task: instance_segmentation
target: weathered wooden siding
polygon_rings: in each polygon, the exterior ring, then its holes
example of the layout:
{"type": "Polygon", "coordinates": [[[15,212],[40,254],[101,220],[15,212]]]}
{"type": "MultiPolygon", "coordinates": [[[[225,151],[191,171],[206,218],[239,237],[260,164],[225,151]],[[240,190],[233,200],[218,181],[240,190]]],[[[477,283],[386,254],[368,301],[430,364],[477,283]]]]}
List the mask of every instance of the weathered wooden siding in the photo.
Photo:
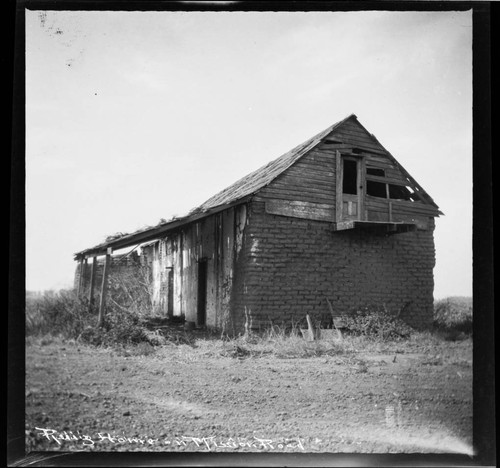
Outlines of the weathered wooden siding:
{"type": "MultiPolygon", "coordinates": [[[[338,154],[349,155],[353,148],[363,151],[358,156],[362,164],[362,192],[366,193],[366,180],[401,186],[409,186],[418,195],[420,190],[397,165],[375,138],[366,131],[357,120],[350,119],[326,136],[323,141],[285,171],[268,185],[259,191],[254,199],[266,202],[266,209],[268,213],[307,219],[329,221],[336,221],[337,186],[341,184],[340,164],[337,160],[338,154]],[[366,174],[366,168],[384,169],[385,173],[384,177],[366,174]]],[[[360,220],[373,221],[396,222],[410,221],[425,225],[429,216],[436,216],[438,212],[437,208],[423,201],[409,201],[377,197],[366,195],[361,199],[362,211],[360,220]]]]}
{"type": "Polygon", "coordinates": [[[296,200],[310,203],[329,204],[334,204],[335,200],[335,158],[330,155],[318,149],[313,149],[300,160],[289,168],[266,187],[257,194],[263,199],[296,200]]]}
{"type": "Polygon", "coordinates": [[[243,245],[243,235],[246,224],[246,205],[241,205],[210,216],[172,233],[167,237],[144,249],[144,254],[149,257],[152,273],[153,299],[155,311],[166,315],[168,308],[167,296],[168,292],[168,269],[172,267],[174,276],[173,311],[174,316],[185,316],[186,321],[198,322],[198,295],[199,261],[207,261],[206,325],[215,328],[228,329],[231,319],[232,284],[234,276],[234,265],[236,256],[243,245]]]}

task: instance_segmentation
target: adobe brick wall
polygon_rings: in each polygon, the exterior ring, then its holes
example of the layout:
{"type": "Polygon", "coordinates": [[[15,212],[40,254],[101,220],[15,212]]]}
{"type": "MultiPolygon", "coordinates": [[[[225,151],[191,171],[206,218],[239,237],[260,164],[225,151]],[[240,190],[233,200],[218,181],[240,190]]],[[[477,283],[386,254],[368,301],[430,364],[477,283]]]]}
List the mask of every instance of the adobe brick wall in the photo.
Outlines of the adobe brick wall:
{"type": "Polygon", "coordinates": [[[433,309],[433,268],[435,264],[435,253],[433,236],[434,224],[432,219],[429,230],[387,235],[384,229],[334,231],[329,223],[265,214],[264,202],[252,202],[249,211],[249,223],[245,230],[243,249],[237,263],[232,303],[234,327],[242,332],[245,321],[245,312],[251,317],[253,327],[267,326],[272,322],[276,324],[296,322],[304,319],[306,312],[315,320],[321,320],[326,323],[331,319],[325,297],[330,299],[335,311],[344,313],[366,307],[385,307],[391,311],[404,310],[400,317],[415,328],[422,328],[432,323],[433,309]]]}

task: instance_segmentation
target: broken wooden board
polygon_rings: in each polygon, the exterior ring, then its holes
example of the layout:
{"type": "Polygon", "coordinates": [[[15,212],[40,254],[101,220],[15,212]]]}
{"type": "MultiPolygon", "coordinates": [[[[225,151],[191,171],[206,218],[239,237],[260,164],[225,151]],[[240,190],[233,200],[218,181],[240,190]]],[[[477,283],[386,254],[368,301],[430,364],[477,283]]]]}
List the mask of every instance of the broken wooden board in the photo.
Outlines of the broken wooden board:
{"type": "Polygon", "coordinates": [[[278,200],[270,200],[266,202],[265,208],[267,213],[278,215],[298,218],[333,222],[335,219],[335,209],[334,205],[298,201],[278,200]]]}

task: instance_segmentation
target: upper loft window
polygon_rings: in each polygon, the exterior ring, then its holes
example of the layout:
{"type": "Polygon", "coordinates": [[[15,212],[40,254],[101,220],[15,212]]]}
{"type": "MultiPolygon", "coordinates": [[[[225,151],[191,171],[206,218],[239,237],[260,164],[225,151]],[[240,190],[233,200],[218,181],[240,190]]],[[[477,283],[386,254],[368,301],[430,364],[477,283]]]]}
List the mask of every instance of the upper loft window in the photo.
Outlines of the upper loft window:
{"type": "Polygon", "coordinates": [[[343,175],[343,179],[342,190],[344,194],[357,194],[357,162],[352,160],[348,160],[344,160],[343,175]]]}
{"type": "Polygon", "coordinates": [[[391,184],[389,184],[389,198],[394,199],[399,199],[403,200],[412,201],[412,194],[409,189],[408,187],[391,184]]]}
{"type": "Polygon", "coordinates": [[[382,182],[366,180],[366,194],[374,197],[387,199],[386,198],[397,200],[415,201],[419,201],[419,198],[413,190],[409,187],[400,185],[392,184],[387,184],[382,182]]]}
{"type": "Polygon", "coordinates": [[[368,167],[366,170],[366,174],[369,175],[377,176],[381,177],[385,177],[385,169],[373,168],[368,167]]]}

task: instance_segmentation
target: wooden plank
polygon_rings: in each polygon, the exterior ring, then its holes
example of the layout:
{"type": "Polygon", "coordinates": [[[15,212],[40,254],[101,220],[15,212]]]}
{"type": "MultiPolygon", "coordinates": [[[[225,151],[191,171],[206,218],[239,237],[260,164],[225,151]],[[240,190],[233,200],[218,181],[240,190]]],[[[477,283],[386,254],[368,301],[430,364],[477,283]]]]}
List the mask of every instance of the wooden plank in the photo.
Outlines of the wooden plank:
{"type": "Polygon", "coordinates": [[[386,152],[378,148],[374,148],[374,147],[359,143],[357,144],[349,143],[351,144],[345,144],[337,145],[333,144],[321,145],[316,148],[315,147],[315,151],[328,155],[334,154],[338,150],[344,153],[351,153],[353,149],[359,149],[363,151],[362,155],[366,157],[377,156],[381,158],[385,157],[386,152]]]}
{"type": "Polygon", "coordinates": [[[392,204],[393,214],[400,213],[419,213],[431,216],[435,216],[438,214],[438,210],[431,205],[418,201],[413,202],[409,201],[393,199],[386,199],[370,196],[366,196],[366,204],[369,209],[388,210],[388,206],[389,200],[392,204]]]}
{"type": "Polygon", "coordinates": [[[305,201],[313,203],[329,203],[333,201],[331,196],[308,193],[305,193],[299,189],[300,190],[293,190],[291,189],[283,190],[275,188],[268,188],[264,193],[264,191],[260,193],[261,196],[270,199],[292,200],[290,201],[298,200],[305,201]]]}
{"type": "Polygon", "coordinates": [[[385,198],[374,197],[367,194],[366,199],[366,206],[370,208],[376,208],[379,210],[388,212],[388,200],[385,198]]]}
{"type": "Polygon", "coordinates": [[[318,170],[304,169],[293,171],[288,172],[281,177],[275,180],[279,180],[285,177],[290,176],[302,179],[306,178],[310,178],[312,180],[316,180],[320,182],[328,183],[332,183],[335,177],[335,172],[330,168],[326,167],[318,170]]]}
{"type": "Polygon", "coordinates": [[[316,170],[305,167],[306,168],[297,168],[292,171],[288,171],[280,176],[273,182],[268,185],[273,185],[274,183],[283,179],[287,177],[294,177],[302,179],[309,177],[313,180],[317,180],[321,182],[326,182],[330,183],[334,177],[335,173],[332,169],[327,167],[321,168],[316,170]]]}
{"type": "Polygon", "coordinates": [[[310,174],[313,176],[318,175],[323,177],[327,174],[332,174],[333,176],[335,172],[334,163],[333,159],[326,164],[318,162],[316,163],[313,161],[307,164],[299,165],[293,166],[277,178],[278,179],[284,175],[289,174],[301,174],[303,173],[310,174]]]}
{"type": "Polygon", "coordinates": [[[410,186],[410,183],[401,177],[402,178],[396,178],[389,176],[386,175],[385,177],[372,175],[371,174],[367,174],[366,176],[366,180],[368,180],[385,183],[403,186],[410,186]]]}
{"type": "Polygon", "coordinates": [[[438,210],[430,205],[425,205],[420,202],[415,202],[410,205],[399,205],[400,201],[393,201],[393,211],[394,215],[399,214],[420,214],[430,216],[438,216],[438,210]]]}
{"type": "Polygon", "coordinates": [[[396,167],[391,160],[387,156],[383,155],[379,155],[379,156],[371,154],[370,154],[366,156],[367,161],[367,165],[372,166],[386,168],[390,168],[392,169],[396,167]]]}
{"type": "Polygon", "coordinates": [[[331,152],[326,152],[315,148],[314,150],[313,150],[295,164],[297,165],[306,164],[311,162],[314,164],[320,162],[327,165],[330,164],[330,165],[334,163],[334,153],[332,156],[331,152]]]}
{"type": "Polygon", "coordinates": [[[344,143],[358,148],[364,148],[368,150],[382,152],[383,150],[369,138],[355,134],[351,132],[346,131],[342,131],[339,135],[341,139],[343,139],[344,143]]]}
{"type": "Polygon", "coordinates": [[[352,229],[354,228],[355,222],[354,220],[351,220],[347,221],[342,221],[334,223],[333,229],[336,231],[338,231],[352,229]]]}
{"type": "Polygon", "coordinates": [[[325,154],[324,152],[316,151],[310,153],[290,167],[302,166],[307,165],[316,166],[319,164],[326,165],[330,165],[334,162],[331,154],[325,154]]]}
{"type": "MultiPolygon", "coordinates": [[[[313,196],[317,196],[329,199],[331,196],[334,189],[334,184],[316,185],[309,185],[303,181],[297,180],[293,180],[288,183],[278,183],[268,187],[267,191],[274,191],[286,193],[302,194],[307,195],[313,196]]],[[[302,197],[300,195],[296,199],[301,199],[302,197]]]]}
{"type": "Polygon", "coordinates": [[[306,176],[301,177],[298,175],[286,175],[274,184],[271,185],[274,187],[286,189],[290,187],[297,189],[299,188],[303,191],[311,193],[331,193],[334,189],[335,181],[333,178],[325,179],[314,178],[306,176]]]}
{"type": "Polygon", "coordinates": [[[329,204],[321,204],[305,202],[296,200],[294,201],[271,200],[266,202],[265,207],[266,213],[297,218],[334,222],[335,211],[334,206],[329,204]]]}
{"type": "Polygon", "coordinates": [[[378,141],[372,137],[372,135],[365,129],[357,125],[353,121],[342,126],[339,130],[334,132],[332,138],[339,137],[342,133],[347,133],[351,135],[356,135],[361,138],[366,139],[372,143],[379,145],[378,141]]]}
{"type": "Polygon", "coordinates": [[[387,211],[382,211],[384,212],[373,210],[368,208],[367,211],[367,220],[370,221],[389,221],[389,216],[387,211]]]}
{"type": "Polygon", "coordinates": [[[106,254],[103,273],[101,289],[101,293],[99,309],[97,326],[102,328],[104,318],[104,314],[106,305],[106,300],[108,283],[108,279],[110,264],[111,260],[112,248],[109,247],[106,254]]]}

